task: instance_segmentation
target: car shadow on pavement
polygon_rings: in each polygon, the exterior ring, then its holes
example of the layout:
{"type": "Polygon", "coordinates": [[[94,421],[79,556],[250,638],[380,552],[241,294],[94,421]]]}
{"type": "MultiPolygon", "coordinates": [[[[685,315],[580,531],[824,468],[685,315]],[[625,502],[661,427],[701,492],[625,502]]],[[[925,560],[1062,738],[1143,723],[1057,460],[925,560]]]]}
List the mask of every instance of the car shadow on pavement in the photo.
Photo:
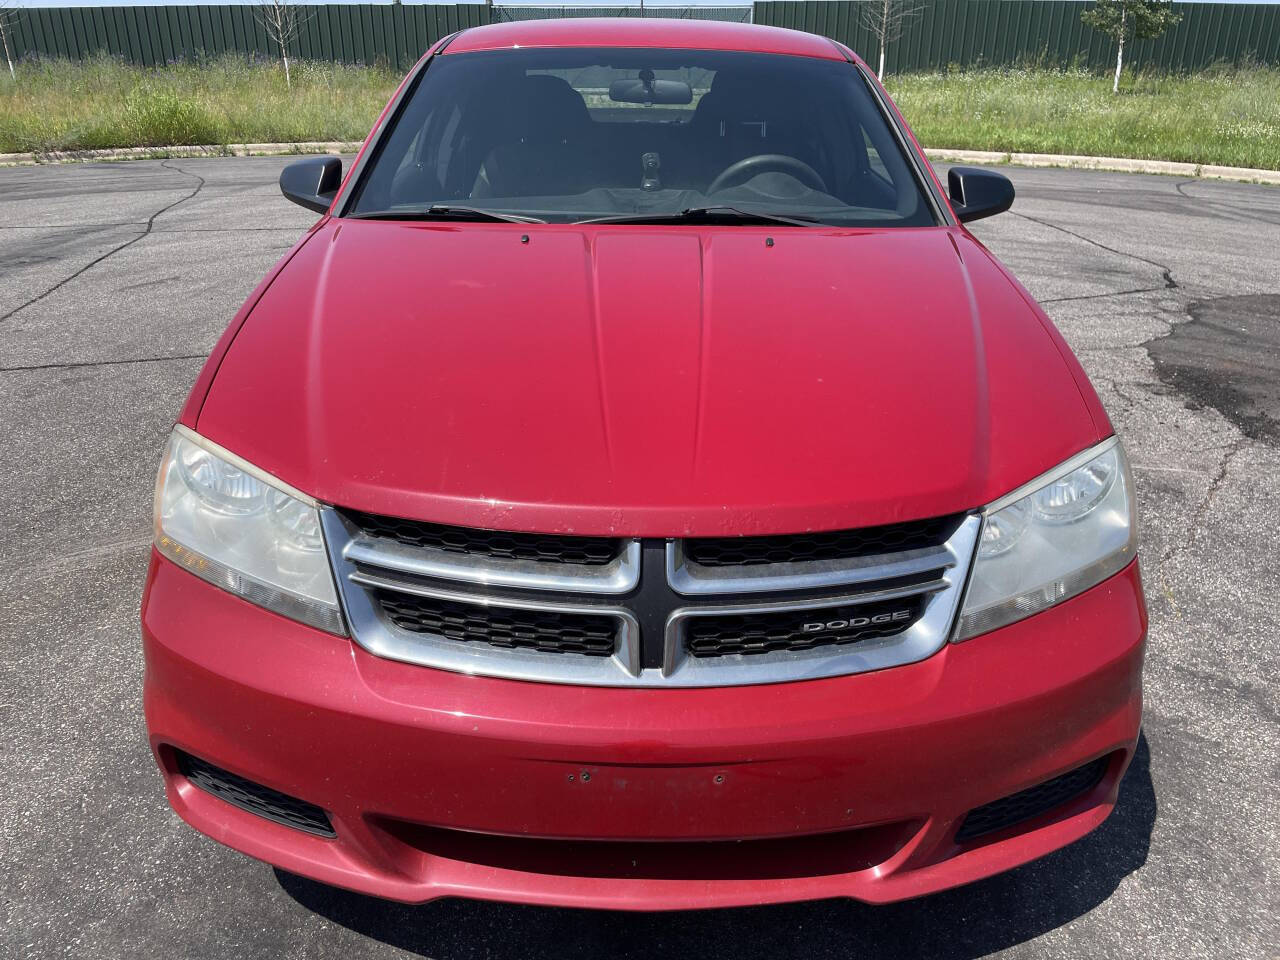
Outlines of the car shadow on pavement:
{"type": "Polygon", "coordinates": [[[766,907],[648,914],[544,908],[451,899],[411,907],[333,888],[276,869],[277,882],[294,901],[334,923],[395,947],[439,960],[474,956],[528,959],[607,956],[696,955],[705,960],[728,960],[836,957],[929,957],[941,960],[969,960],[1033,939],[1092,910],[1112,894],[1123,878],[1145,864],[1157,810],[1147,740],[1143,734],[1123,782],[1118,803],[1111,816],[1092,834],[1034,863],[966,887],[907,902],[877,907],[844,900],[766,907]]]}

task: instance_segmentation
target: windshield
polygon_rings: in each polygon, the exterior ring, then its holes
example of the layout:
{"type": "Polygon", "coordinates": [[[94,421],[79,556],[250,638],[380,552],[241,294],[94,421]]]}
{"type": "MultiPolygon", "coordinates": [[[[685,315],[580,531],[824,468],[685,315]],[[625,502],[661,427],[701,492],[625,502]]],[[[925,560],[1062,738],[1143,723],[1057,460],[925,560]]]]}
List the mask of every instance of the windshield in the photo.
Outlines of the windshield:
{"type": "Polygon", "coordinates": [[[707,210],[746,222],[764,214],[838,225],[919,226],[936,222],[916,176],[860,72],[848,62],[780,55],[698,50],[553,48],[505,50],[434,57],[407,98],[359,182],[349,215],[434,215],[478,218],[480,210],[562,223],[601,218],[668,219],[707,210]]]}

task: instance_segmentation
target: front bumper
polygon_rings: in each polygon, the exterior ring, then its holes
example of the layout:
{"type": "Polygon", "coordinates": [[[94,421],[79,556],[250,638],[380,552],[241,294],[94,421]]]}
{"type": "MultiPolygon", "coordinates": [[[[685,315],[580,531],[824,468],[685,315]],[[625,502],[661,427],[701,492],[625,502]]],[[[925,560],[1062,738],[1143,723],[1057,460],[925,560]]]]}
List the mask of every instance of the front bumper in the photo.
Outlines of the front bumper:
{"type": "Polygon", "coordinates": [[[943,650],[923,662],[872,673],[776,685],[673,690],[570,687],[467,676],[376,658],[355,645],[261,610],[198,579],[153,553],[142,613],[148,730],[172,806],[187,822],[221,842],[295,873],[365,893],[414,903],[449,896],[584,907],[650,909],[732,906],[844,896],[875,903],[915,897],[998,873],[1058,849],[1097,826],[1109,814],[1139,733],[1146,616],[1137,563],[1084,594],[1020,623],[943,650]],[[327,810],[337,838],[315,836],[256,816],[198,788],[178,771],[177,750],[327,810]],[[1098,785],[1050,813],[968,842],[956,843],[955,832],[968,811],[1104,757],[1107,771],[1098,785]]]}

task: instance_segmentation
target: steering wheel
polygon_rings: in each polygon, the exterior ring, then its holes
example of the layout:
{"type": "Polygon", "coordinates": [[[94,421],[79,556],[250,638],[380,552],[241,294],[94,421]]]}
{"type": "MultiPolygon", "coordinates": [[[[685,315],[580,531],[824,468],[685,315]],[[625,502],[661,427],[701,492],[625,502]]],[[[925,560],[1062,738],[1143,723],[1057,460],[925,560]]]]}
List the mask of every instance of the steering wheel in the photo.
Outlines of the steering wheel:
{"type": "Polygon", "coordinates": [[[717,175],[707,188],[705,194],[712,194],[728,186],[742,182],[763,172],[776,171],[791,175],[813,189],[824,193],[828,192],[826,184],[820,175],[812,167],[800,160],[790,156],[779,154],[761,154],[745,158],[730,165],[717,175]]]}

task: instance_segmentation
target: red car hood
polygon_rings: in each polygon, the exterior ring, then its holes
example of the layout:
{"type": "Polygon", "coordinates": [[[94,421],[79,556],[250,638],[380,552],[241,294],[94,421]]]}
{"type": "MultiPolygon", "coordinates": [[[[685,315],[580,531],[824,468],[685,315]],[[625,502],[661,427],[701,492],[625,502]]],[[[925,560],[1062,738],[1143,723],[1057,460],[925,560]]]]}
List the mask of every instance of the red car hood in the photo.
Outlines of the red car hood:
{"type": "Polygon", "coordinates": [[[494,528],[655,536],[787,532],[877,524],[971,509],[992,500],[1110,433],[1086,380],[1049,325],[979,244],[960,229],[871,230],[457,225],[330,220],[315,231],[266,291],[221,363],[198,417],[198,431],[323,501],[392,515],[494,528]]]}

